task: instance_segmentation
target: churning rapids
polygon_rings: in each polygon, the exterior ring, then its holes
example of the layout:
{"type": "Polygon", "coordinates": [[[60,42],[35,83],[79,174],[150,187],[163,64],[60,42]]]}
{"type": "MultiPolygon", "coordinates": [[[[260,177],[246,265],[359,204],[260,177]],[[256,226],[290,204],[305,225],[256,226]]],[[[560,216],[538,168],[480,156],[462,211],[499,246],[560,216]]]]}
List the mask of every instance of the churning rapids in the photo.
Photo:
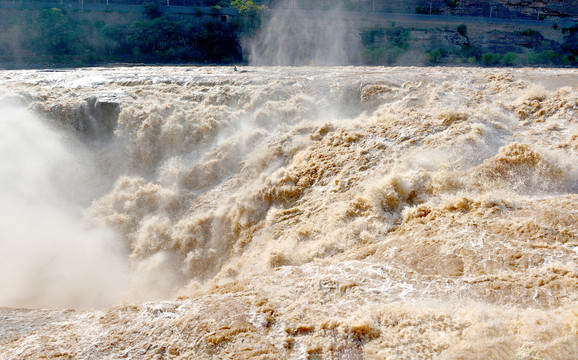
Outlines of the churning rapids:
{"type": "Polygon", "coordinates": [[[67,358],[74,359],[189,359],[193,358],[238,359],[569,359],[578,354],[578,69],[391,68],[333,67],[322,68],[250,67],[236,71],[227,67],[121,67],[51,71],[0,71],[0,307],[0,358],[5,359],[67,358]]]}

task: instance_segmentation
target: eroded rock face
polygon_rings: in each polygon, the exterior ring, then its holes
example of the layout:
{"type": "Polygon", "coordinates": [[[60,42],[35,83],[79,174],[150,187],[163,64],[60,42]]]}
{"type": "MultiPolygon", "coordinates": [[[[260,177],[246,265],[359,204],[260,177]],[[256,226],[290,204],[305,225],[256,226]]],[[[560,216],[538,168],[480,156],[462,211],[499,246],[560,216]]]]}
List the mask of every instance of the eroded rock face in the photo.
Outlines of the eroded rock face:
{"type": "Polygon", "coordinates": [[[561,45],[557,42],[546,39],[539,31],[507,31],[493,30],[483,34],[482,39],[477,39],[482,46],[489,51],[501,54],[508,52],[533,51],[537,52],[554,49],[561,50],[561,45]]]}
{"type": "Polygon", "coordinates": [[[545,0],[532,1],[528,0],[494,0],[488,1],[466,0],[453,1],[447,0],[434,0],[432,1],[416,0],[416,6],[420,6],[427,14],[431,5],[433,14],[486,17],[516,19],[552,20],[559,19],[563,20],[575,18],[578,14],[578,10],[574,1],[556,0],[549,1],[545,0]]]}
{"type": "Polygon", "coordinates": [[[86,99],[87,107],[87,118],[85,121],[87,124],[85,132],[87,136],[93,137],[96,136],[110,136],[116,127],[121,110],[120,103],[117,94],[100,94],[86,99]]]}
{"type": "Polygon", "coordinates": [[[121,109],[118,95],[113,93],[104,93],[100,94],[91,94],[85,97],[81,95],[71,94],[64,101],[54,102],[53,99],[39,98],[33,98],[33,102],[30,107],[43,116],[51,117],[57,125],[72,129],[87,139],[96,140],[102,140],[110,138],[117,124],[121,109]]]}
{"type": "Polygon", "coordinates": [[[578,10],[575,3],[571,1],[559,0],[540,0],[536,1],[522,0],[499,0],[497,1],[512,12],[521,14],[531,18],[541,19],[546,18],[553,19],[557,18],[566,19],[571,19],[578,15],[578,10]]]}

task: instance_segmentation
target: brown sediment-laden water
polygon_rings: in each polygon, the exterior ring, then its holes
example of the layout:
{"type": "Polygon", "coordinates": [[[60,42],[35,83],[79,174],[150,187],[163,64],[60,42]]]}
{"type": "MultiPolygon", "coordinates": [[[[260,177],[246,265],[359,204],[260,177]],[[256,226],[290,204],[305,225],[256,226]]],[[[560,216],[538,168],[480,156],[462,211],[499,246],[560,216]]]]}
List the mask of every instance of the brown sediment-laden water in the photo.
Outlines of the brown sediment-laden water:
{"type": "Polygon", "coordinates": [[[419,359],[572,359],[578,352],[578,69],[514,69],[379,67],[247,67],[235,71],[228,67],[122,67],[47,71],[0,71],[0,212],[0,354],[3,359],[69,358],[74,359],[419,359]]]}

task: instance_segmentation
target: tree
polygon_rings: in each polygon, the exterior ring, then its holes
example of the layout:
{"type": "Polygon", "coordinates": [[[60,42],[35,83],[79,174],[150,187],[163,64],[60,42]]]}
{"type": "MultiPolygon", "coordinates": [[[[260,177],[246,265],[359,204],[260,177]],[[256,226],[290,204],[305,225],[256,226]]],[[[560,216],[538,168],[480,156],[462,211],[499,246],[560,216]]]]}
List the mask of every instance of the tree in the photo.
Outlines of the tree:
{"type": "Polygon", "coordinates": [[[251,0],[234,0],[231,2],[231,6],[237,9],[240,15],[245,16],[251,17],[259,15],[263,8],[262,6],[257,5],[251,0]]]}
{"type": "Polygon", "coordinates": [[[467,32],[467,28],[466,24],[462,24],[457,27],[457,31],[461,36],[465,37],[468,44],[470,43],[470,41],[467,32]]]}
{"type": "Polygon", "coordinates": [[[143,13],[150,19],[155,19],[161,17],[162,13],[159,4],[155,2],[146,2],[142,4],[143,8],[143,13]]]}
{"type": "Polygon", "coordinates": [[[464,24],[462,24],[457,27],[457,31],[461,36],[466,37],[467,37],[467,26],[464,24]]]}
{"type": "Polygon", "coordinates": [[[234,0],[231,2],[231,6],[237,9],[239,13],[243,18],[243,19],[240,23],[242,31],[246,34],[252,34],[256,32],[260,27],[260,14],[264,7],[257,5],[251,0],[234,0]]]}
{"type": "Polygon", "coordinates": [[[47,55],[52,55],[55,61],[64,56],[78,54],[81,41],[80,33],[78,30],[78,24],[70,18],[66,16],[63,10],[58,8],[47,9],[41,10],[38,23],[38,28],[40,36],[38,40],[39,50],[44,50],[47,55]]]}

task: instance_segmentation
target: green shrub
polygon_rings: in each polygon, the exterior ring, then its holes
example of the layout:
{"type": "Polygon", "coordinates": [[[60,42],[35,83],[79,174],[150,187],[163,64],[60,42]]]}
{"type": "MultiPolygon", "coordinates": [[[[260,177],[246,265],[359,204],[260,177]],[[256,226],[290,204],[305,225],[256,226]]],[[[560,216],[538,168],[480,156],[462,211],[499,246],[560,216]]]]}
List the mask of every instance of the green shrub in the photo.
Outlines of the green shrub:
{"type": "Polygon", "coordinates": [[[531,29],[526,29],[528,30],[521,31],[520,34],[526,36],[542,35],[541,34],[541,33],[535,30],[531,29]]]}
{"type": "Polygon", "coordinates": [[[428,51],[426,51],[425,58],[426,62],[432,64],[436,64],[440,63],[441,60],[447,56],[447,50],[443,48],[438,48],[428,51]]]}
{"type": "Polygon", "coordinates": [[[363,49],[362,54],[362,58],[365,64],[372,65],[381,65],[385,63],[385,59],[387,52],[385,47],[374,46],[363,49]]]}
{"type": "Polygon", "coordinates": [[[501,63],[508,66],[514,65],[517,62],[518,56],[516,53],[512,52],[507,52],[501,59],[501,63]]]}
{"type": "Polygon", "coordinates": [[[389,65],[395,64],[401,55],[402,55],[406,52],[406,48],[395,47],[389,52],[388,53],[386,59],[386,63],[389,65]]]}
{"type": "Polygon", "coordinates": [[[471,57],[473,57],[477,59],[481,58],[482,54],[482,50],[479,47],[473,46],[469,44],[465,44],[461,46],[461,47],[455,54],[455,55],[464,59],[468,59],[471,57]]]}
{"type": "Polygon", "coordinates": [[[463,24],[462,24],[457,27],[457,32],[462,36],[467,38],[467,25],[463,24]]]}
{"type": "Polygon", "coordinates": [[[536,65],[539,64],[551,64],[557,61],[558,55],[555,51],[551,50],[546,50],[538,53],[532,52],[527,55],[527,59],[528,63],[536,65]]]}
{"type": "Polygon", "coordinates": [[[500,61],[500,57],[498,54],[488,53],[487,53],[482,56],[482,63],[487,66],[497,65],[496,64],[500,61]]]}

